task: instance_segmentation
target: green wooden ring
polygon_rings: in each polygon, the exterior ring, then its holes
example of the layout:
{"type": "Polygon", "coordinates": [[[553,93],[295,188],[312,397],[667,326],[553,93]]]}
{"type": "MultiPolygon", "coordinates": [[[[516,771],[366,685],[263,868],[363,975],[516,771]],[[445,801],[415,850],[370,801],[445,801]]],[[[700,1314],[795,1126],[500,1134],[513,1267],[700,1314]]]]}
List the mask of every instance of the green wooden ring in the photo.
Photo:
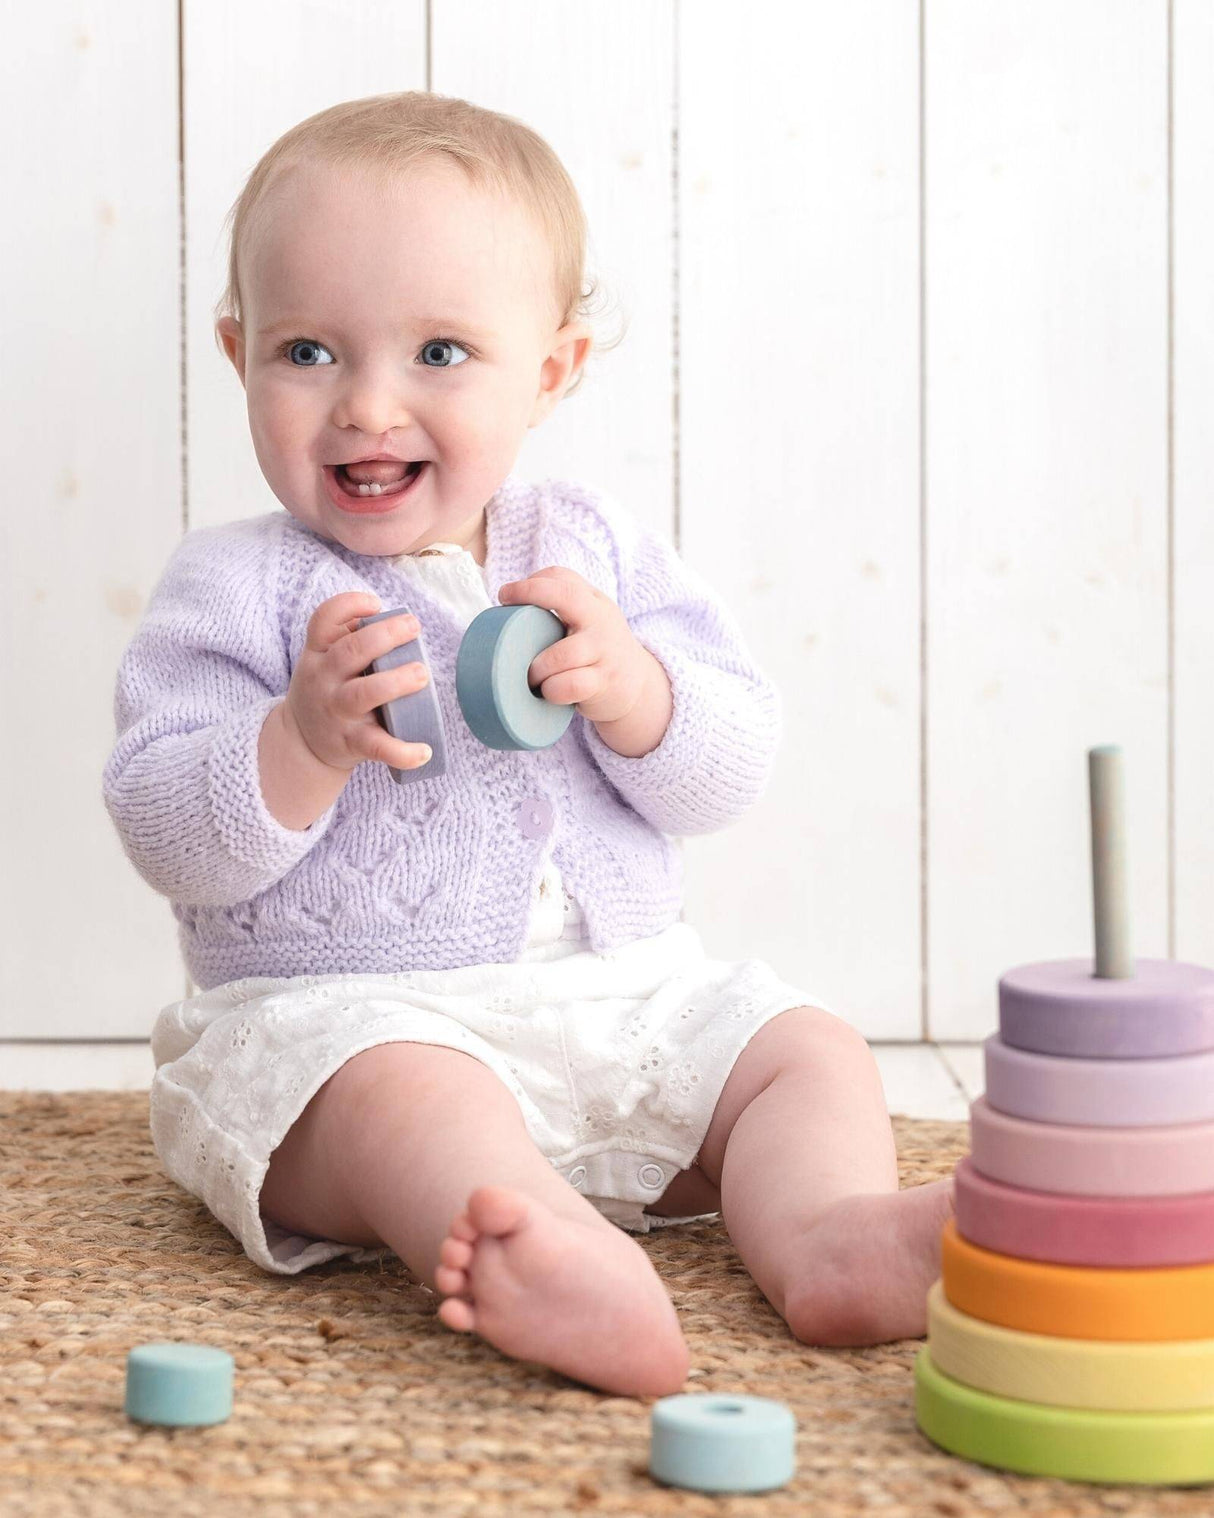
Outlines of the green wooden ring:
{"type": "Polygon", "coordinates": [[[1214,1409],[1138,1413],[1068,1409],[1003,1398],[970,1388],[940,1373],[925,1346],[915,1360],[915,1406],[917,1426],[933,1442],[950,1453],[994,1468],[1079,1481],[1163,1485],[1194,1485],[1214,1481],[1214,1409]]]}

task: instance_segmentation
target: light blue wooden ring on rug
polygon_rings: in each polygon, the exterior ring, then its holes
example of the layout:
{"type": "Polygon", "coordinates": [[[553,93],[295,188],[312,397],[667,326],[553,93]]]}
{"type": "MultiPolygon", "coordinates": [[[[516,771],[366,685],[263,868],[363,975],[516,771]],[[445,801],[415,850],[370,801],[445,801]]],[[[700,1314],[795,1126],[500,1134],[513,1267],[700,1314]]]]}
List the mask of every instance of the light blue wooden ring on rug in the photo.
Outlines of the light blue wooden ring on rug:
{"type": "Polygon", "coordinates": [[[129,1351],[126,1370],[125,1411],[130,1418],[144,1423],[175,1426],[204,1426],[222,1422],[233,1412],[233,1356],[217,1347],[186,1343],[166,1342],[140,1345],[129,1351]]]}
{"type": "Polygon", "coordinates": [[[502,750],[536,750],[551,746],[564,734],[573,718],[574,705],[548,702],[528,685],[527,673],[533,660],[542,650],[565,636],[567,628],[553,612],[528,604],[488,607],[471,622],[462,639],[456,665],[456,693],[468,727],[486,747],[502,750]]]}
{"type": "Polygon", "coordinates": [[[649,1475],[665,1485],[706,1492],[762,1492],[782,1486],[792,1478],[795,1468],[795,1419],[790,1409],[781,1402],[748,1395],[679,1394],[660,1399],[652,1409],[649,1475]]]}

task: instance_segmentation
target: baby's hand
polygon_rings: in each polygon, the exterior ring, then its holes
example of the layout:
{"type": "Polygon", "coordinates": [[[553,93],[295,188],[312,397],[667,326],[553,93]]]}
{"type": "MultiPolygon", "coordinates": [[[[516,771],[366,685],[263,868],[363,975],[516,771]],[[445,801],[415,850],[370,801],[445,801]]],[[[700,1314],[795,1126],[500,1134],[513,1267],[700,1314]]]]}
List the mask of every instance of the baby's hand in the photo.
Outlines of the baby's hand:
{"type": "Polygon", "coordinates": [[[581,714],[596,724],[612,722],[628,715],[647,689],[648,667],[654,658],[635,637],[620,607],[575,571],[563,566],[550,566],[522,580],[503,585],[498,593],[501,604],[534,604],[553,611],[569,628],[568,634],[539,653],[528,668],[529,684],[538,686],[544,698],[557,704],[575,704],[581,714]]]}
{"type": "Polygon", "coordinates": [[[424,664],[412,663],[379,673],[363,675],[374,659],[417,636],[421,626],[412,614],[389,618],[360,629],[357,621],[382,609],[374,594],[346,591],[320,604],[311,616],[305,646],[293,671],[284,705],[305,744],[320,761],[336,769],[351,770],[363,760],[380,760],[400,769],[416,768],[430,758],[427,745],[394,739],[376,719],[375,708],[391,700],[418,691],[430,678],[424,664]]]}

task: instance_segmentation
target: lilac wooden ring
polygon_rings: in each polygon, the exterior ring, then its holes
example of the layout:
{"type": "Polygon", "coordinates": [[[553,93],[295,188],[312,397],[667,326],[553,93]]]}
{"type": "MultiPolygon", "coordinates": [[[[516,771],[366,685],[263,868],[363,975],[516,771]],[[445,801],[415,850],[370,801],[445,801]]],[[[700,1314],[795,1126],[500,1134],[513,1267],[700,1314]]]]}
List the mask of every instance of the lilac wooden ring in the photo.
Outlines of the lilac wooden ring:
{"type": "Polygon", "coordinates": [[[1026,1189],[1083,1196],[1158,1196],[1214,1190],[1214,1122],[1143,1128],[1081,1127],[1027,1121],[995,1111],[983,1097],[971,1103],[971,1157],[976,1170],[991,1179],[1026,1189]]]}
{"type": "MultiPolygon", "coordinates": [[[[405,769],[389,764],[394,781],[405,783],[442,776],[447,770],[445,731],[437,693],[431,678],[420,688],[374,708],[376,720],[392,737],[407,743],[425,743],[431,748],[431,757],[419,766],[405,769]]],[[[420,631],[417,637],[396,646],[374,660],[364,674],[381,673],[408,663],[421,662],[430,671],[430,663],[420,631]]],[[[410,612],[407,606],[398,606],[358,620],[359,628],[410,612]]]]}
{"type": "Polygon", "coordinates": [[[1074,1125],[1130,1127],[1214,1121],[1214,1050],[1162,1059],[1082,1059],[1035,1053],[1009,1046],[996,1033],[984,1041],[986,1101],[996,1111],[1030,1120],[1074,1125]]]}
{"type": "Polygon", "coordinates": [[[1171,1196],[1094,1197],[1053,1194],[1006,1185],[980,1174],[968,1157],[959,1162],[954,1179],[955,1220],[959,1234],[970,1242],[991,1251],[1051,1263],[1112,1268],[1148,1268],[1197,1264],[1214,1260],[1214,1190],[1171,1196]]]}
{"type": "Polygon", "coordinates": [[[1037,1053],[1103,1059],[1181,1056],[1214,1049],[1214,971],[1192,964],[1168,960],[1138,959],[1135,976],[1125,979],[1100,979],[1093,974],[1093,960],[1086,958],[1029,963],[1008,971],[999,981],[999,1028],[1004,1043],[1037,1053]]]}

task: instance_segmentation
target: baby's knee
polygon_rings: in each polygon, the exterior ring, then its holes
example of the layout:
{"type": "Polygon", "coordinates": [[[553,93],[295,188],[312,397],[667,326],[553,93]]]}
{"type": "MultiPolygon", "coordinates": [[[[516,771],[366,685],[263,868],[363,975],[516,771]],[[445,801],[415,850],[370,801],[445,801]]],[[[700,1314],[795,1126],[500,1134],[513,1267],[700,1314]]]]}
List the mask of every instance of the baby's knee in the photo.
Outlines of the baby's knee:
{"type": "Polygon", "coordinates": [[[829,1065],[833,1067],[844,1065],[857,1069],[875,1068],[875,1058],[866,1039],[854,1026],[824,1008],[806,1005],[784,1011],[763,1025],[750,1041],[755,1053],[761,1057],[772,1077],[784,1071],[829,1065]]]}
{"type": "Polygon", "coordinates": [[[444,1045],[396,1041],[376,1045],[349,1058],[333,1078],[339,1098],[354,1120],[370,1126],[376,1136],[382,1135],[387,1124],[402,1122],[411,1127],[431,1128],[448,1122],[454,1114],[474,1111],[483,1119],[523,1122],[516,1097],[490,1067],[471,1053],[444,1045]]]}

